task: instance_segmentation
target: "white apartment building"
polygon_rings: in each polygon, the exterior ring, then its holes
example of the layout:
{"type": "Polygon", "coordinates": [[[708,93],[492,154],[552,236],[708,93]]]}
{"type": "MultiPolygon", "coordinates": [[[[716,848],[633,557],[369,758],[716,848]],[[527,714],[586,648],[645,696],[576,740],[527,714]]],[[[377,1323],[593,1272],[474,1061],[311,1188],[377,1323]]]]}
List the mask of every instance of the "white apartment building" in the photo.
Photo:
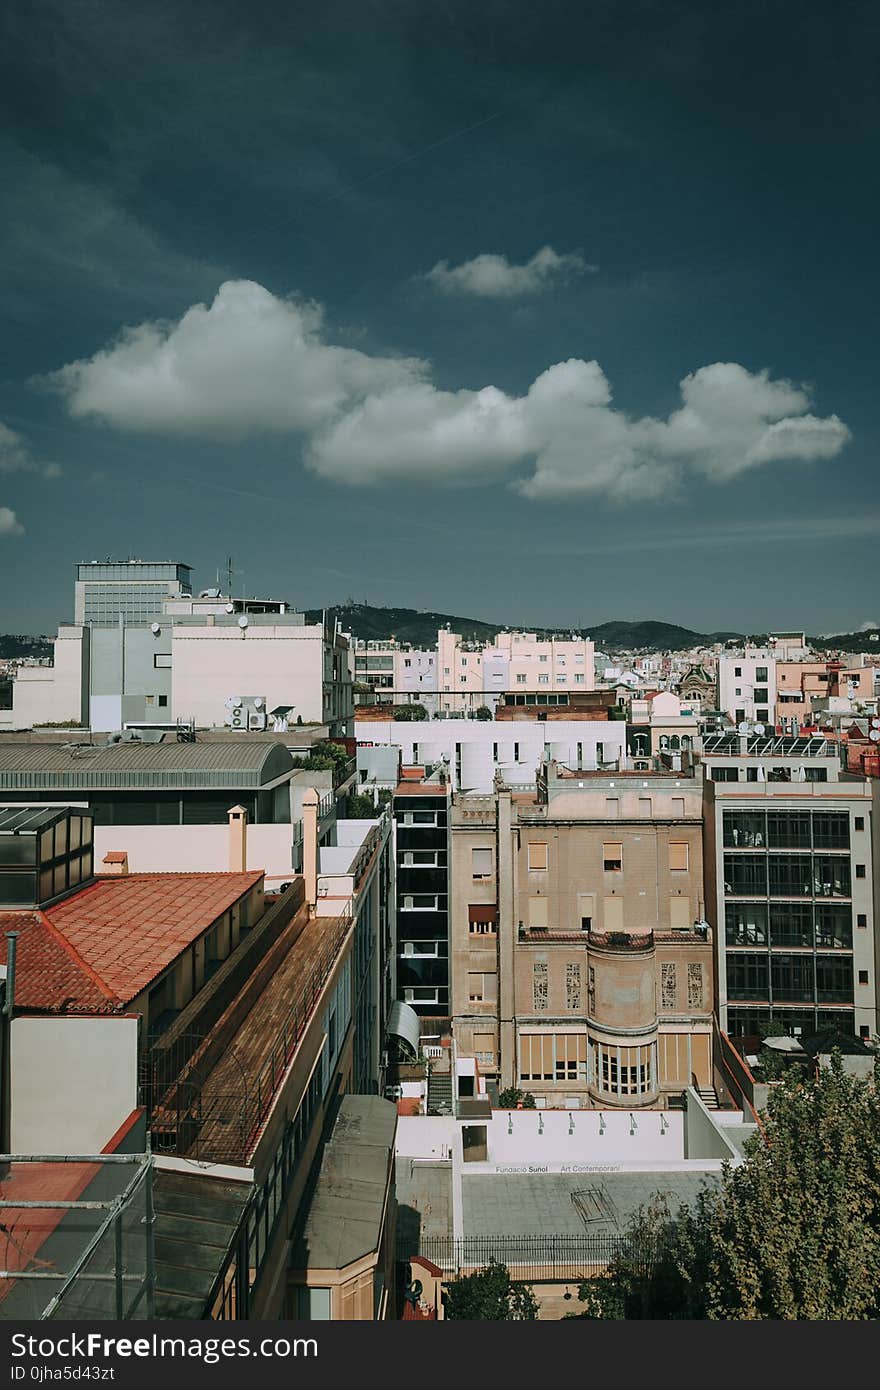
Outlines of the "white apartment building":
{"type": "Polygon", "coordinates": [[[437,686],[441,714],[474,707],[475,702],[492,708],[504,693],[574,692],[593,690],[595,682],[594,645],[590,640],[573,636],[544,638],[529,632],[499,632],[492,643],[482,644],[464,642],[460,634],[442,629],[438,634],[437,661],[437,686]]]}
{"type": "Polygon", "coordinates": [[[774,722],[777,693],[776,657],[772,648],[747,647],[742,651],[720,655],[718,659],[718,708],[725,712],[737,724],[747,721],[768,726],[774,722]]]}
{"type": "Polygon", "coordinates": [[[626,725],[621,721],[554,720],[551,724],[537,721],[489,721],[442,719],[414,723],[390,721],[371,721],[358,726],[358,772],[362,782],[381,781],[387,776],[387,747],[399,747],[403,764],[417,766],[446,762],[453,790],[491,792],[496,772],[500,772],[508,783],[534,786],[538,768],[546,756],[573,770],[612,769],[626,765],[626,725]]]}

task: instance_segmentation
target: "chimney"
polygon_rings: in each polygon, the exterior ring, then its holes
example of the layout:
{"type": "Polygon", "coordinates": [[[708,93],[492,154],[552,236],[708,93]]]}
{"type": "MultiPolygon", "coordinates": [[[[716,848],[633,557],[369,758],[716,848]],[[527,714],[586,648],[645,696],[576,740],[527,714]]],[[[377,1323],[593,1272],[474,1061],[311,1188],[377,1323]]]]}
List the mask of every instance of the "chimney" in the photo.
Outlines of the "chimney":
{"type": "Polygon", "coordinates": [[[311,914],[314,914],[317,898],[318,844],[318,815],[319,799],[317,791],[313,788],[307,788],[303,797],[303,871],[305,882],[305,897],[311,914]]]}
{"type": "Polygon", "coordinates": [[[247,868],[247,832],[248,814],[246,809],[239,804],[229,809],[228,816],[229,833],[228,844],[228,867],[231,872],[244,872],[247,868]]]}
{"type": "Polygon", "coordinates": [[[109,851],[104,857],[102,864],[102,871],[105,876],[127,876],[129,872],[128,854],[124,851],[109,851]]]}

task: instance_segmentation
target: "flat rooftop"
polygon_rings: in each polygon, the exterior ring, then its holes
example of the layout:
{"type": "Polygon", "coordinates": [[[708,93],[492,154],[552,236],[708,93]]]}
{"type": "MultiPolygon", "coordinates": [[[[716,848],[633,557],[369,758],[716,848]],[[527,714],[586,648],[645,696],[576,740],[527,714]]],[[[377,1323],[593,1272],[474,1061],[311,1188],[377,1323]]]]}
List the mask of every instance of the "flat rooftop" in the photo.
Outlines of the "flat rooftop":
{"type": "Polygon", "coordinates": [[[720,1174],[653,1171],[649,1172],[469,1176],[466,1171],[462,1174],[463,1234],[469,1236],[539,1237],[549,1235],[621,1235],[640,1208],[659,1196],[674,1214],[684,1204],[692,1206],[701,1190],[720,1186],[720,1174]]]}

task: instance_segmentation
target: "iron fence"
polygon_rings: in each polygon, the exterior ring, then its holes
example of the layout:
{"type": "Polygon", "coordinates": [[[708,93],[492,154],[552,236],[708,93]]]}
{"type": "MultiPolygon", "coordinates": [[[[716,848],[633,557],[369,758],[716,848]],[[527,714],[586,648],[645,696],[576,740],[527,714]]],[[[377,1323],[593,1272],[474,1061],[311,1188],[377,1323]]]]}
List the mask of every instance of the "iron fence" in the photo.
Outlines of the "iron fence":
{"type": "Polygon", "coordinates": [[[420,1237],[417,1242],[397,1241],[397,1260],[405,1263],[417,1255],[438,1266],[447,1278],[454,1278],[474,1272],[494,1262],[506,1265],[515,1280],[526,1282],[572,1282],[599,1274],[614,1258],[625,1257],[647,1275],[653,1266],[655,1252],[647,1242],[625,1235],[609,1233],[583,1234],[562,1233],[527,1236],[509,1235],[449,1237],[437,1236],[420,1237]]]}

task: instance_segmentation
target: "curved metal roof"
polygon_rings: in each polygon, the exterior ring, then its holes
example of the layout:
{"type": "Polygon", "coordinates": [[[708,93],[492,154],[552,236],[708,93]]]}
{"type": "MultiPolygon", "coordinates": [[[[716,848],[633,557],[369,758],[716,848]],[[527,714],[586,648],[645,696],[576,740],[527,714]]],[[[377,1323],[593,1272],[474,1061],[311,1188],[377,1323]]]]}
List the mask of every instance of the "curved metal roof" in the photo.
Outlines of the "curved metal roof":
{"type": "Polygon", "coordinates": [[[67,790],[259,788],[283,776],[294,768],[291,754],[282,744],[242,739],[218,742],[153,744],[128,741],[113,745],[69,744],[64,745],[0,744],[0,790],[67,790]]]}

